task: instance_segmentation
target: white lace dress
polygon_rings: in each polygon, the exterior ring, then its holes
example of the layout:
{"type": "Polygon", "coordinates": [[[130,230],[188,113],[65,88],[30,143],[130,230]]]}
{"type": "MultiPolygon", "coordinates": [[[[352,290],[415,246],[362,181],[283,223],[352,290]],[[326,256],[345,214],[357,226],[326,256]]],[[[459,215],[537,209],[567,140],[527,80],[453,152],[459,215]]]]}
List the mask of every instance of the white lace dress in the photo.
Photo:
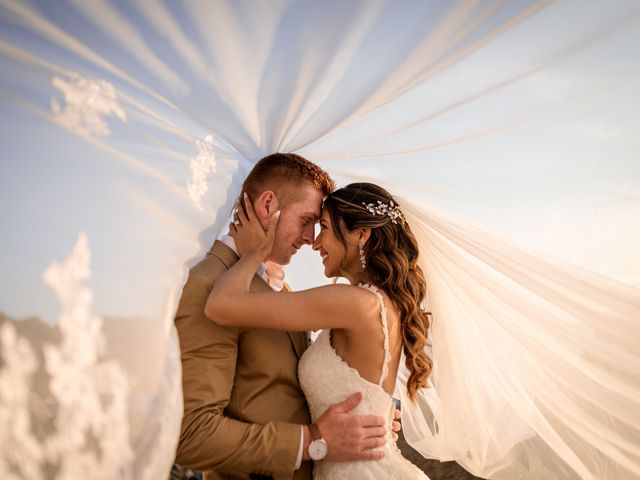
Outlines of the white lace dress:
{"type": "Polygon", "coordinates": [[[301,386],[305,394],[314,422],[329,406],[344,401],[351,393],[364,392],[364,400],[352,413],[357,414],[376,414],[386,419],[386,425],[389,431],[389,437],[384,447],[385,457],[378,461],[356,462],[335,462],[323,461],[315,463],[314,472],[314,479],[348,480],[363,479],[429,479],[424,473],[402,456],[391,436],[391,425],[394,408],[391,396],[384,391],[382,384],[388,373],[388,363],[390,359],[387,318],[383,297],[374,286],[360,285],[378,295],[381,306],[381,322],[384,335],[384,361],[379,382],[375,384],[364,379],[337,354],[330,343],[330,330],[323,330],[314,343],[309,347],[300,360],[298,372],[301,386]]]}

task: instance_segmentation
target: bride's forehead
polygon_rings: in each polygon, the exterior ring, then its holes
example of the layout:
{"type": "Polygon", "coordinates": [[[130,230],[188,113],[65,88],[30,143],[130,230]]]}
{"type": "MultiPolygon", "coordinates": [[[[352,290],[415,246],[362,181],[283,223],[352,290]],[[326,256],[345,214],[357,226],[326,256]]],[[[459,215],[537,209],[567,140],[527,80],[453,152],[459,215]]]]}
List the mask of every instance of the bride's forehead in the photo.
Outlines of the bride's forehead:
{"type": "Polygon", "coordinates": [[[327,208],[323,206],[320,218],[320,220],[324,220],[328,222],[332,221],[331,220],[329,212],[327,208]]]}

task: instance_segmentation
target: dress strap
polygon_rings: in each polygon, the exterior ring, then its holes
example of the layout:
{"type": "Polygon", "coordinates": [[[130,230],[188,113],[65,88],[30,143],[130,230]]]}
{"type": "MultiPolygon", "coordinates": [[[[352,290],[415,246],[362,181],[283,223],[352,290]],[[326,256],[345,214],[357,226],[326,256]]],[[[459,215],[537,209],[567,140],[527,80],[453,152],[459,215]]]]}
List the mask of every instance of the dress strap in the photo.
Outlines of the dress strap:
{"type": "Polygon", "coordinates": [[[378,296],[380,302],[381,320],[384,339],[384,355],[381,373],[378,385],[382,386],[383,382],[387,378],[389,370],[388,364],[389,364],[391,357],[389,347],[389,338],[388,329],[387,312],[384,299],[378,288],[372,285],[360,283],[358,286],[366,289],[374,293],[378,296]]]}

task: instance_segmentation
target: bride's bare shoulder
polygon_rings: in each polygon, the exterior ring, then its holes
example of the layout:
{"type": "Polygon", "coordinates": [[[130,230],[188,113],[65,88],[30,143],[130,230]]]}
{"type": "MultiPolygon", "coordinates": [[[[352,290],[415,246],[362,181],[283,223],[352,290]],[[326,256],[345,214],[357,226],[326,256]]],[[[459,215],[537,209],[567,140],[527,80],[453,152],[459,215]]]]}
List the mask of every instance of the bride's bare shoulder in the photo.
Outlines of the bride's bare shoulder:
{"type": "Polygon", "coordinates": [[[325,301],[330,302],[335,308],[339,307],[353,314],[364,315],[377,314],[379,307],[379,300],[376,294],[368,289],[353,285],[341,284],[333,284],[315,288],[311,290],[325,301]]]}
{"type": "Polygon", "coordinates": [[[353,285],[349,284],[330,284],[310,289],[311,291],[315,290],[324,295],[340,295],[356,297],[362,296],[364,298],[371,297],[372,293],[367,289],[360,286],[353,285]]]}

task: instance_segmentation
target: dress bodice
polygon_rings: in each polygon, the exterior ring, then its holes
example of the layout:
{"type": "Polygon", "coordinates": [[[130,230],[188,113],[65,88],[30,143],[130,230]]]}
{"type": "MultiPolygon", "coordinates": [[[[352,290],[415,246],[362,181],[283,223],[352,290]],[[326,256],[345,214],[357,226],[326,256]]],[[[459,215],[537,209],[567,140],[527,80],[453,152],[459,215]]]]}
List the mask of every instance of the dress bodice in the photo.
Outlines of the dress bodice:
{"type": "Polygon", "coordinates": [[[331,344],[331,329],[323,330],[301,358],[298,369],[299,380],[304,391],[314,420],[331,405],[341,402],[352,393],[359,392],[364,392],[364,401],[356,408],[354,413],[375,413],[389,419],[389,427],[393,415],[392,398],[381,386],[388,372],[389,351],[388,340],[388,329],[382,296],[373,287],[363,286],[370,289],[380,297],[382,307],[381,313],[385,353],[379,383],[375,384],[362,378],[356,369],[348,365],[336,352],[331,344]]]}
{"type": "Polygon", "coordinates": [[[338,463],[323,461],[316,464],[313,477],[317,479],[364,478],[427,478],[422,472],[402,457],[391,436],[391,423],[393,418],[394,404],[391,396],[381,386],[388,373],[388,364],[390,360],[387,314],[384,299],[376,288],[368,285],[359,285],[377,295],[380,301],[381,325],[384,336],[384,354],[379,383],[373,383],[361,377],[356,369],[352,367],[337,354],[331,343],[331,330],[323,330],[312,345],[306,350],[299,363],[298,372],[300,383],[305,395],[314,421],[329,407],[343,401],[353,393],[360,392],[364,393],[364,399],[351,413],[356,414],[373,414],[385,418],[388,435],[387,443],[383,448],[386,454],[383,460],[371,462],[346,462],[338,463]]]}

